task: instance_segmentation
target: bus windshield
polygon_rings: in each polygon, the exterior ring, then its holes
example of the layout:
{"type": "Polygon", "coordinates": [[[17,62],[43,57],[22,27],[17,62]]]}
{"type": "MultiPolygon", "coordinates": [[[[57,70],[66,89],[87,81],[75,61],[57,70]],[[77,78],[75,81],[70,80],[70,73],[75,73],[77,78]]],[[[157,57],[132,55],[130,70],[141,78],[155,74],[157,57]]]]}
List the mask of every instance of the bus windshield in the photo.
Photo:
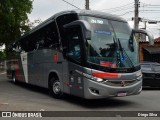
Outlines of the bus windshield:
{"type": "Polygon", "coordinates": [[[87,21],[88,21],[91,27],[91,40],[87,40],[86,48],[87,50],[87,62],[94,64],[95,64],[106,67],[115,68],[130,68],[134,67],[138,65],[138,45],[134,35],[131,28],[128,25],[128,23],[124,22],[117,21],[100,18],[85,16],[84,16],[81,18],[87,21]]]}

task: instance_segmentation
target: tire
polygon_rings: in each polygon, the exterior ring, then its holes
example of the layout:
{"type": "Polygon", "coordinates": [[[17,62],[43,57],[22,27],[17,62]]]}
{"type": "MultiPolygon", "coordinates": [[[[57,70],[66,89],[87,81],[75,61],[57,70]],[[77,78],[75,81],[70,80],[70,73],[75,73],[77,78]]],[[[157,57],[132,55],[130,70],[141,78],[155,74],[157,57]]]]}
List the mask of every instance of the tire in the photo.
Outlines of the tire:
{"type": "Polygon", "coordinates": [[[14,72],[12,75],[12,80],[16,85],[16,76],[14,72]]]}
{"type": "Polygon", "coordinates": [[[61,84],[59,80],[54,78],[52,78],[49,83],[50,83],[49,86],[49,92],[52,97],[60,99],[58,98],[62,98],[63,94],[63,93],[60,86],[61,86],[61,84]]]}

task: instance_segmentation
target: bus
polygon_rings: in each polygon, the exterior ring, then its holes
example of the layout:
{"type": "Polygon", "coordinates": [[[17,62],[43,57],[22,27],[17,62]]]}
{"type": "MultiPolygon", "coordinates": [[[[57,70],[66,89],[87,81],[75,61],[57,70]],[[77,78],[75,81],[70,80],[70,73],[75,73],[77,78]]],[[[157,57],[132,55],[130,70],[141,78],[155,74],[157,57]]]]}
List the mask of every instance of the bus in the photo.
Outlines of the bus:
{"type": "Polygon", "coordinates": [[[13,74],[12,76],[13,71],[15,71],[16,67],[18,64],[18,59],[8,59],[10,60],[6,60],[6,66],[7,64],[6,68],[7,78],[12,79],[13,74]]]}
{"type": "Polygon", "coordinates": [[[70,11],[65,11],[54,15],[30,31],[26,33],[10,46],[8,49],[14,53],[14,59],[17,60],[14,69],[7,73],[11,77],[14,82],[20,81],[29,84],[46,88],[48,88],[51,95],[56,98],[61,98],[64,94],[68,94],[88,99],[98,99],[103,98],[136,95],[140,93],[142,89],[142,76],[141,69],[139,64],[138,43],[135,36],[135,31],[130,28],[126,20],[120,17],[113,15],[101,12],[89,10],[72,10],[70,11]]]}

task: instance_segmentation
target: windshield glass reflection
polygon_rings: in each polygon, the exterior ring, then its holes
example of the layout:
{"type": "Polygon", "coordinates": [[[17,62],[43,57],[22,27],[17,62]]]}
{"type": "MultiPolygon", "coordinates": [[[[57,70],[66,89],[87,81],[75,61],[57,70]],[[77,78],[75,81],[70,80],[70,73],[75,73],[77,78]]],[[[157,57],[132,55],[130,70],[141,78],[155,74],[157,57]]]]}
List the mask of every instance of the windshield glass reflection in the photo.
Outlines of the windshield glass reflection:
{"type": "Polygon", "coordinates": [[[138,46],[136,40],[132,31],[128,25],[127,23],[123,22],[116,21],[99,18],[84,16],[83,20],[84,19],[87,20],[90,24],[92,29],[91,34],[91,40],[87,40],[87,61],[94,64],[98,64],[98,65],[107,67],[116,68],[130,68],[135,66],[138,65],[138,46]]]}

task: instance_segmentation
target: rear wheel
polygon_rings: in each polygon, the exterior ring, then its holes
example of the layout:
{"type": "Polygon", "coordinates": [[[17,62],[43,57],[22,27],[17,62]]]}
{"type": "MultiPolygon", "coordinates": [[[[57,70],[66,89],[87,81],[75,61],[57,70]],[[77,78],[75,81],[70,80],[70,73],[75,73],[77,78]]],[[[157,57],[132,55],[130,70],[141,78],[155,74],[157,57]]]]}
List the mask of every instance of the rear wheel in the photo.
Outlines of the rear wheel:
{"type": "Polygon", "coordinates": [[[61,89],[61,84],[59,80],[54,78],[54,76],[50,81],[49,87],[49,91],[51,95],[55,98],[61,98],[63,94],[62,90],[61,89]]]}
{"type": "Polygon", "coordinates": [[[16,82],[16,77],[15,73],[12,73],[12,80],[15,84],[16,82]]]}

